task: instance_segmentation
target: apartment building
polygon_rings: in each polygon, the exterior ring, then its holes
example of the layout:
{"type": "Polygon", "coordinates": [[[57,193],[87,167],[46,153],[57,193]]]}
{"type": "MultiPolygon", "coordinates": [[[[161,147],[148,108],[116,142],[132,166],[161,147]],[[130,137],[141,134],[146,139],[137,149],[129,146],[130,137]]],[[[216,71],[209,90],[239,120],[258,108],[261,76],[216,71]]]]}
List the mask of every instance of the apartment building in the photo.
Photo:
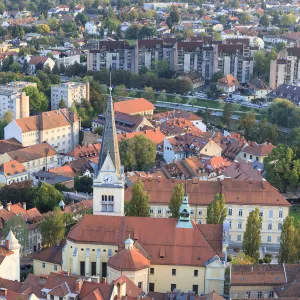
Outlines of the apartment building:
{"type": "MultiPolygon", "coordinates": [[[[284,219],[289,213],[290,204],[271,184],[266,181],[237,181],[230,178],[225,178],[220,181],[200,181],[197,179],[188,180],[166,179],[160,178],[156,179],[148,178],[142,178],[144,185],[144,189],[149,193],[150,197],[149,201],[151,217],[158,218],[170,218],[169,202],[176,184],[185,183],[191,209],[191,219],[199,224],[206,224],[207,205],[212,202],[216,193],[224,193],[228,212],[226,220],[227,220],[229,229],[229,244],[234,245],[241,245],[246,224],[249,213],[257,207],[260,209],[260,213],[263,218],[261,233],[261,238],[262,244],[274,244],[279,245],[282,225],[284,219]]],[[[131,197],[131,186],[125,192],[125,201],[130,201],[131,197]]]]}
{"type": "Polygon", "coordinates": [[[62,99],[65,103],[68,108],[70,108],[71,107],[73,103],[78,103],[80,104],[83,99],[89,101],[90,93],[89,81],[85,83],[81,82],[68,82],[66,83],[62,83],[58,85],[52,85],[51,88],[51,109],[54,110],[59,108],[59,104],[62,99]]]}
{"type": "Polygon", "coordinates": [[[14,138],[24,146],[29,146],[39,144],[45,141],[49,143],[58,153],[65,153],[75,148],[75,146],[79,144],[79,140],[80,120],[75,113],[68,111],[68,109],[60,109],[42,113],[38,115],[11,121],[4,129],[4,133],[5,139],[14,138]]]}
{"type": "Polygon", "coordinates": [[[214,72],[221,72],[224,74],[232,74],[240,83],[244,83],[248,82],[253,74],[254,60],[253,56],[254,52],[259,49],[252,49],[250,46],[250,39],[226,39],[224,44],[217,45],[217,55],[214,61],[214,72]]]}
{"type": "Polygon", "coordinates": [[[29,173],[24,165],[13,159],[7,162],[3,162],[0,166],[0,183],[5,184],[11,184],[15,182],[19,182],[27,180],[29,177],[29,173]]]}
{"type": "Polygon", "coordinates": [[[87,60],[87,71],[100,71],[104,69],[123,70],[130,70],[131,72],[135,72],[135,65],[136,60],[135,55],[135,47],[130,45],[125,41],[100,41],[98,44],[98,49],[93,49],[88,51],[87,60]]]}
{"type": "Polygon", "coordinates": [[[251,47],[249,39],[226,39],[223,44],[217,43],[212,41],[211,37],[191,37],[188,41],[178,42],[173,38],[145,40],[137,40],[135,45],[131,46],[124,41],[102,41],[98,43],[98,49],[93,49],[88,51],[88,70],[97,71],[107,68],[129,70],[137,74],[141,68],[145,67],[150,70],[157,59],[166,60],[169,64],[171,69],[179,73],[183,73],[195,71],[199,72],[204,79],[210,79],[215,72],[220,71],[226,74],[233,74],[241,84],[249,81],[253,71],[253,54],[258,49],[251,47]]]}
{"type": "Polygon", "coordinates": [[[271,60],[270,67],[270,74],[269,85],[272,90],[284,83],[292,85],[297,83],[300,78],[300,66],[299,62],[300,54],[300,48],[296,47],[288,48],[283,50],[278,53],[276,59],[271,60]]]}

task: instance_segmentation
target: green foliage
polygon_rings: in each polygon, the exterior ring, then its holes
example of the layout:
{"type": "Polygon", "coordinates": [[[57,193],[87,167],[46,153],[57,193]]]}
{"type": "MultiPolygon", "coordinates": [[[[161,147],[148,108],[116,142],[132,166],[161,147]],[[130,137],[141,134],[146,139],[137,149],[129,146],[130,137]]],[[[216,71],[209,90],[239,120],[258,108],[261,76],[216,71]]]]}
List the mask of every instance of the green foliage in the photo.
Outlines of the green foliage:
{"type": "Polygon", "coordinates": [[[228,127],[229,129],[231,124],[232,123],[232,119],[231,118],[234,111],[232,104],[228,103],[225,103],[223,110],[223,118],[224,122],[228,127]]]}
{"type": "Polygon", "coordinates": [[[151,102],[155,102],[155,93],[152,87],[145,87],[142,96],[144,98],[151,102]]]}
{"type": "Polygon", "coordinates": [[[64,213],[63,215],[63,219],[65,226],[65,235],[67,235],[72,227],[78,223],[82,218],[84,215],[89,214],[93,214],[92,209],[88,208],[84,208],[80,209],[75,211],[77,212],[72,212],[64,213]]]}
{"type": "Polygon", "coordinates": [[[59,108],[66,108],[67,106],[65,101],[63,100],[65,99],[61,99],[58,105],[59,108]]]}
{"type": "Polygon", "coordinates": [[[173,193],[169,204],[169,208],[172,216],[172,218],[179,218],[180,214],[180,208],[184,194],[184,188],[183,184],[178,184],[174,186],[174,188],[173,193]]]}
{"type": "Polygon", "coordinates": [[[48,100],[44,93],[39,91],[36,87],[30,86],[26,87],[22,90],[28,95],[30,99],[30,113],[32,114],[36,114],[48,110],[49,104],[48,100]]]}
{"type": "Polygon", "coordinates": [[[209,224],[223,224],[224,221],[227,215],[227,210],[225,204],[225,198],[224,194],[216,194],[213,201],[209,204],[207,208],[207,212],[206,223],[209,224]]]}
{"type": "Polygon", "coordinates": [[[299,248],[296,247],[299,245],[299,222],[297,228],[294,225],[294,218],[292,217],[287,216],[284,221],[282,227],[281,235],[280,240],[280,246],[278,258],[278,262],[281,263],[298,263],[298,260],[300,256],[300,253],[299,248]]]}
{"type": "Polygon", "coordinates": [[[155,163],[156,155],[156,146],[154,142],[142,135],[137,135],[130,139],[124,139],[119,143],[121,161],[124,166],[126,170],[137,170],[141,171],[146,169],[151,166],[155,163]]]}
{"type": "Polygon", "coordinates": [[[253,264],[255,262],[252,258],[248,256],[243,253],[241,253],[237,256],[232,258],[231,263],[232,264],[244,265],[249,264],[253,264]]]}
{"type": "Polygon", "coordinates": [[[260,18],[259,23],[261,26],[268,27],[270,24],[270,19],[268,15],[266,14],[265,14],[260,18]]]}
{"type": "Polygon", "coordinates": [[[93,132],[96,134],[100,135],[101,137],[103,133],[103,129],[104,130],[102,126],[100,126],[96,128],[96,130],[95,128],[93,132]]]}
{"type": "Polygon", "coordinates": [[[125,38],[134,40],[135,39],[140,39],[153,38],[157,36],[157,31],[155,27],[145,26],[141,26],[134,24],[127,28],[127,29],[125,33],[125,38]]]}
{"type": "Polygon", "coordinates": [[[247,220],[246,229],[244,233],[243,240],[243,250],[245,254],[246,255],[250,257],[257,262],[259,258],[259,250],[261,243],[260,227],[262,222],[262,218],[260,216],[260,212],[258,208],[257,208],[251,212],[250,213],[247,220]]]}
{"type": "Polygon", "coordinates": [[[88,22],[88,18],[86,14],[80,13],[78,13],[75,18],[75,20],[78,24],[83,26],[88,22]]]}
{"type": "Polygon", "coordinates": [[[123,97],[127,97],[128,95],[128,93],[124,84],[123,84],[116,86],[114,90],[114,95],[120,98],[123,97]]]}
{"type": "Polygon", "coordinates": [[[7,220],[6,222],[5,220],[4,227],[2,233],[5,238],[8,234],[10,230],[14,233],[14,234],[22,247],[23,252],[24,250],[28,245],[28,233],[26,221],[20,216],[16,215],[7,220]]]}
{"type": "Polygon", "coordinates": [[[76,191],[80,192],[87,193],[91,194],[93,190],[92,185],[93,187],[93,180],[91,177],[85,176],[80,177],[76,176],[74,178],[74,187],[76,191]]]}
{"type": "Polygon", "coordinates": [[[268,109],[267,113],[268,119],[268,121],[274,124],[290,128],[300,127],[300,108],[290,101],[286,99],[282,99],[278,98],[273,101],[273,102],[268,109]]]}
{"type": "Polygon", "coordinates": [[[59,204],[60,200],[62,200],[64,197],[60,191],[56,190],[54,186],[47,183],[43,183],[38,186],[38,187],[34,188],[33,193],[33,201],[36,208],[42,213],[50,211],[59,204]]]}
{"type": "Polygon", "coordinates": [[[127,211],[127,215],[129,216],[144,217],[150,217],[150,215],[149,194],[144,190],[144,186],[141,180],[140,180],[134,184],[131,190],[132,196],[130,201],[126,209],[127,211]]]}
{"type": "Polygon", "coordinates": [[[289,190],[293,191],[297,189],[299,185],[300,173],[300,160],[295,150],[287,146],[281,144],[272,150],[272,151],[264,160],[264,164],[266,172],[266,179],[276,188],[283,193],[287,192],[289,190]]]}
{"type": "Polygon", "coordinates": [[[152,65],[152,69],[154,72],[158,77],[169,78],[174,74],[174,72],[170,70],[170,68],[169,64],[167,60],[163,60],[157,59],[159,60],[155,60],[152,65]]]}
{"type": "Polygon", "coordinates": [[[44,216],[38,226],[38,228],[42,236],[42,239],[43,247],[50,247],[54,245],[59,241],[60,241],[64,238],[66,229],[65,226],[63,215],[59,207],[55,207],[53,212],[48,214],[44,216]]]}
{"type": "Polygon", "coordinates": [[[296,17],[295,15],[290,13],[291,14],[285,14],[281,17],[280,22],[280,23],[282,26],[286,26],[287,27],[292,25],[296,23],[296,17]]]}

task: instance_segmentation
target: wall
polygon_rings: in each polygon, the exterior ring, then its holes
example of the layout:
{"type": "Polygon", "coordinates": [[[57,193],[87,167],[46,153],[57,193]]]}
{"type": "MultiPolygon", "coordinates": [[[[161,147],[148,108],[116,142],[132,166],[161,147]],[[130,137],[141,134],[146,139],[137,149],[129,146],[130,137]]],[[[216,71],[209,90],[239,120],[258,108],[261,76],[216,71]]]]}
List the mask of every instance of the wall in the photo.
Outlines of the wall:
{"type": "Polygon", "coordinates": [[[47,275],[51,273],[52,272],[57,272],[62,270],[62,269],[61,265],[48,262],[43,262],[39,260],[34,259],[33,262],[33,270],[35,275],[47,275]],[[43,268],[43,263],[45,263],[45,268],[43,268]],[[56,271],[55,267],[56,265],[57,269],[56,271]]]}
{"type": "Polygon", "coordinates": [[[23,142],[22,137],[22,132],[20,128],[15,121],[16,120],[12,120],[4,129],[4,139],[14,138],[21,143],[23,142]]]}
{"type": "Polygon", "coordinates": [[[273,291],[273,286],[231,286],[230,289],[230,293],[231,299],[243,299],[247,298],[246,296],[246,292],[250,292],[250,298],[258,298],[258,292],[262,292],[262,298],[266,298],[268,298],[270,294],[270,291],[273,291]],[[266,297],[265,296],[265,295],[269,295],[266,297]]]}

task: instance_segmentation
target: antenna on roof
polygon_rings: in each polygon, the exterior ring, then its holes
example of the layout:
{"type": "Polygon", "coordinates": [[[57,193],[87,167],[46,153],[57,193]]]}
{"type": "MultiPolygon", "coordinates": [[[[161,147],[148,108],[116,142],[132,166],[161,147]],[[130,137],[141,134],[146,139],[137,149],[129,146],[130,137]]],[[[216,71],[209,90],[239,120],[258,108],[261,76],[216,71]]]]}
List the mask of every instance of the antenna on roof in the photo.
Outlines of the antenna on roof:
{"type": "Polygon", "coordinates": [[[109,92],[111,98],[112,85],[111,84],[111,65],[110,67],[110,81],[109,92]]]}

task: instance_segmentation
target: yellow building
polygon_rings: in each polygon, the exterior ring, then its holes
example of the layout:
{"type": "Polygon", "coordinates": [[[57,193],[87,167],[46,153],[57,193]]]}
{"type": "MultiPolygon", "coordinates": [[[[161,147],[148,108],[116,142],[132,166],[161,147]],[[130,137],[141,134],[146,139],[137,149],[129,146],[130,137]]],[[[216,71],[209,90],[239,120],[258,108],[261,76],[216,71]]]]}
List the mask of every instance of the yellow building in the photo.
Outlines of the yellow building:
{"type": "MultiPolygon", "coordinates": [[[[262,244],[279,244],[282,224],[284,219],[289,214],[289,203],[271,184],[266,181],[236,181],[229,178],[219,181],[201,181],[197,179],[189,180],[165,179],[160,179],[144,178],[144,189],[150,194],[150,209],[151,217],[158,218],[170,218],[169,204],[175,185],[182,183],[186,183],[187,191],[191,208],[191,218],[195,223],[202,224],[206,223],[207,208],[208,204],[212,202],[216,193],[224,193],[226,200],[226,204],[228,211],[227,218],[229,229],[229,244],[241,244],[249,213],[257,207],[259,208],[263,219],[261,231],[262,244]]],[[[131,186],[125,192],[125,202],[131,199],[131,186]]]]}
{"type": "Polygon", "coordinates": [[[62,252],[62,269],[71,273],[84,276],[97,276],[103,280],[107,279],[109,283],[124,275],[145,291],[165,292],[169,290],[179,289],[185,291],[194,290],[197,294],[215,291],[223,295],[225,265],[219,257],[223,258],[222,231],[222,225],[199,225],[190,220],[188,200],[186,195],[181,208],[181,215],[179,219],[167,218],[156,219],[148,218],[109,216],[86,215],[78,224],[73,227],[67,237],[65,246],[62,252]]]}

